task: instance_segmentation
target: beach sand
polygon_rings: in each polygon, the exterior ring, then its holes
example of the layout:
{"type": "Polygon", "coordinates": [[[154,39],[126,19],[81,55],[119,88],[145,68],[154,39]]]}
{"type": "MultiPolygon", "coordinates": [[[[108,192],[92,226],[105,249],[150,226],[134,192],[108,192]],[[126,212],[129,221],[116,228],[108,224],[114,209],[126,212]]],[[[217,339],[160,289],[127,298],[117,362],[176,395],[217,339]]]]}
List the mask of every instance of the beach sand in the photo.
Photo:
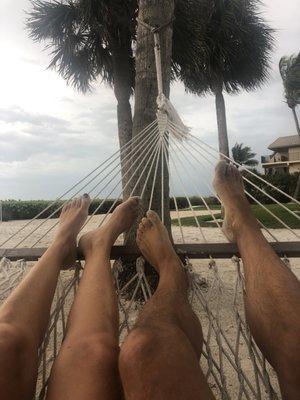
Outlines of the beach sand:
{"type": "MultiPolygon", "coordinates": [[[[238,398],[239,388],[244,384],[242,375],[238,375],[224,353],[230,353],[230,347],[234,350],[235,359],[231,357],[239,366],[250,383],[256,391],[255,374],[247,342],[237,335],[237,311],[243,316],[243,305],[240,287],[237,292],[239,297],[238,301],[234,303],[235,288],[237,277],[236,265],[230,260],[217,260],[215,265],[212,269],[209,260],[192,260],[193,273],[197,280],[202,279],[204,283],[201,290],[201,294],[216,317],[217,316],[224,336],[219,337],[213,333],[210,337],[212,325],[209,314],[199,299],[193,297],[192,302],[195,310],[201,322],[205,337],[209,342],[209,347],[212,357],[222,366],[222,370],[226,379],[222,383],[226,388],[232,399],[238,398]],[[224,351],[220,352],[220,344],[224,351]]],[[[30,247],[37,242],[36,247],[47,247],[53,237],[55,229],[49,230],[57,224],[57,220],[46,221],[42,220],[36,220],[3,246],[10,248],[16,246],[25,236],[30,235],[19,247],[30,247]],[[29,234],[38,227],[36,232],[29,234]]],[[[184,227],[182,236],[180,227],[173,225],[172,230],[175,243],[200,243],[205,241],[215,243],[225,242],[223,234],[218,228],[210,228],[184,227]]],[[[0,223],[0,244],[28,223],[28,221],[11,221],[0,223]]],[[[292,233],[285,229],[276,229],[269,232],[281,241],[296,241],[297,239],[292,233]]],[[[105,216],[101,215],[92,218],[87,226],[83,229],[83,233],[96,228],[105,216]]],[[[300,279],[300,259],[291,259],[291,269],[300,279]]],[[[209,382],[218,399],[222,399],[216,383],[210,373],[209,382]]],[[[65,271],[61,274],[63,283],[67,284],[73,276],[73,272],[65,271]]],[[[140,304],[135,304],[130,319],[132,323],[141,308],[140,304]]],[[[73,302],[73,292],[66,298],[65,311],[67,312],[73,302]]],[[[46,354],[53,358],[54,351],[51,339],[46,354]]],[[[58,323],[56,329],[56,335],[62,338],[62,324],[58,323]]],[[[204,370],[208,371],[210,367],[203,356],[201,363],[204,370]]],[[[270,370],[271,379],[278,391],[274,372],[270,370]]],[[[190,216],[190,212],[180,211],[180,217],[190,216]]],[[[270,398],[262,388],[261,398],[266,399],[270,398]]],[[[248,391],[250,399],[255,399],[254,394],[248,391]]],[[[122,236],[117,241],[122,244],[122,236]]],[[[273,239],[267,232],[266,237],[273,239]]],[[[51,361],[46,370],[50,369],[51,361]]],[[[296,232],[300,236],[300,229],[296,232]]],[[[33,264],[29,262],[29,268],[33,264]]],[[[197,215],[202,212],[196,211],[197,215]]],[[[173,218],[177,217],[174,213],[173,218]]]]}

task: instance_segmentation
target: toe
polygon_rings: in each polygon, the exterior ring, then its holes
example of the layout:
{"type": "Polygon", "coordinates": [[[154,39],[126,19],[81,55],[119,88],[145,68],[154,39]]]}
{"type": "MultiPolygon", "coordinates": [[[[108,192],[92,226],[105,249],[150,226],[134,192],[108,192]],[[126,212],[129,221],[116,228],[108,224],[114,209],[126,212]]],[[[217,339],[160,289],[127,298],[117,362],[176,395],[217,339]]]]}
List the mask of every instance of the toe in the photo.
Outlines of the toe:
{"type": "Polygon", "coordinates": [[[215,169],[215,181],[222,181],[227,177],[228,169],[228,164],[226,161],[222,160],[221,162],[220,160],[215,169]]]}
{"type": "Polygon", "coordinates": [[[228,165],[228,176],[234,178],[236,175],[235,171],[236,169],[234,165],[233,164],[229,164],[231,165],[228,165]]]}
{"type": "Polygon", "coordinates": [[[152,221],[148,218],[146,218],[146,228],[148,228],[148,229],[152,227],[153,225],[152,221]]]}
{"type": "Polygon", "coordinates": [[[61,213],[63,213],[67,211],[69,204],[69,202],[65,203],[65,204],[62,209],[61,213]]]}
{"type": "Polygon", "coordinates": [[[152,222],[150,223],[156,224],[160,222],[161,222],[159,217],[157,213],[152,210],[149,210],[147,213],[147,215],[148,219],[152,222]]]}
{"type": "Polygon", "coordinates": [[[142,218],[141,223],[144,227],[147,227],[147,218],[143,217],[145,218],[142,218]]]}
{"type": "Polygon", "coordinates": [[[142,238],[143,234],[142,230],[138,229],[137,232],[136,236],[136,240],[138,244],[141,243],[142,238]]]}
{"type": "Polygon", "coordinates": [[[232,177],[237,181],[240,181],[241,179],[241,175],[238,169],[235,165],[231,165],[230,168],[232,177]]]}
{"type": "Polygon", "coordinates": [[[86,193],[82,196],[81,201],[81,207],[85,208],[89,208],[90,204],[91,204],[91,200],[90,196],[86,193]]]}
{"type": "Polygon", "coordinates": [[[145,227],[142,222],[141,222],[138,227],[138,231],[142,233],[143,231],[144,233],[145,227]]]}
{"type": "Polygon", "coordinates": [[[68,201],[64,208],[65,208],[65,211],[68,211],[72,206],[72,201],[68,201]]]}
{"type": "Polygon", "coordinates": [[[139,199],[140,201],[139,197],[135,196],[130,198],[131,204],[132,207],[136,208],[139,204],[139,199]]]}
{"type": "Polygon", "coordinates": [[[130,197],[130,198],[125,201],[125,203],[131,208],[129,209],[136,210],[138,209],[138,206],[139,202],[138,197],[130,197]]]}
{"type": "Polygon", "coordinates": [[[145,229],[149,229],[152,225],[152,223],[150,219],[149,218],[145,218],[145,216],[141,221],[141,223],[145,229]]]}
{"type": "Polygon", "coordinates": [[[240,173],[237,168],[237,167],[233,165],[232,168],[233,174],[235,178],[239,179],[240,175],[240,173]]]}
{"type": "Polygon", "coordinates": [[[70,208],[72,208],[77,207],[77,203],[78,199],[76,198],[74,198],[71,202],[70,200],[69,207],[70,208]]]}
{"type": "Polygon", "coordinates": [[[76,198],[75,200],[74,198],[73,206],[77,208],[80,208],[81,206],[81,198],[76,198]]]}

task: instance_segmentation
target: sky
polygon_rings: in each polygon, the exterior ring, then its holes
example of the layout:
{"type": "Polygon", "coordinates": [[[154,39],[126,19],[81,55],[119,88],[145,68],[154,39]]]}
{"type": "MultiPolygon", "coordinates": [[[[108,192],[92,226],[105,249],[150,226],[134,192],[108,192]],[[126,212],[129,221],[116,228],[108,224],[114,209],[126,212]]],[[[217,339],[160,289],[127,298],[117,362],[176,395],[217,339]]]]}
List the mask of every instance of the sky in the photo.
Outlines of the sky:
{"type": "MultiPolygon", "coordinates": [[[[112,89],[99,81],[95,84],[92,92],[84,95],[79,93],[71,87],[54,71],[48,69],[49,55],[42,44],[33,43],[24,28],[26,16],[24,12],[30,8],[29,0],[0,0],[0,199],[53,199],[113,153],[118,148],[116,109],[116,102],[112,89]]],[[[261,10],[264,17],[275,31],[275,47],[272,57],[272,68],[268,82],[260,89],[253,92],[231,96],[225,95],[230,145],[232,146],[237,142],[249,145],[260,156],[269,153],[267,146],[279,136],[296,134],[292,113],[284,102],[283,89],[278,67],[281,56],[299,52],[300,26],[300,13],[299,0],[265,0],[261,10]]],[[[213,96],[201,97],[186,94],[182,85],[176,82],[171,89],[171,100],[187,125],[193,129],[193,133],[217,149],[217,128],[213,96]]]]}

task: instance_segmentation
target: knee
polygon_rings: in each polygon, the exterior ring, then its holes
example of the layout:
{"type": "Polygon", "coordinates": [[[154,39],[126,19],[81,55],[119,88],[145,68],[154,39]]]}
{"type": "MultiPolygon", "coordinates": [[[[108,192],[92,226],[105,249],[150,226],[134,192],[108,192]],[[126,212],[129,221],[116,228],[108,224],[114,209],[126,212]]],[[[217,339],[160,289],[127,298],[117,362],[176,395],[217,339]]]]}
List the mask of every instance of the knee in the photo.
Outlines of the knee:
{"type": "Polygon", "coordinates": [[[95,368],[109,367],[117,363],[119,352],[119,347],[117,341],[106,335],[100,335],[95,334],[77,339],[72,339],[70,340],[66,339],[63,345],[63,355],[72,363],[77,363],[95,368]]]}
{"type": "Polygon", "coordinates": [[[173,341],[174,332],[167,330],[160,330],[158,333],[155,329],[135,328],[129,335],[122,346],[119,359],[119,366],[121,371],[129,371],[147,363],[154,358],[159,350],[160,356],[173,341]]]}
{"type": "Polygon", "coordinates": [[[2,323],[0,326],[0,352],[1,356],[0,358],[2,362],[17,363],[19,364],[26,359],[26,356],[31,354],[34,349],[33,343],[27,335],[18,328],[6,323],[2,323]]]}

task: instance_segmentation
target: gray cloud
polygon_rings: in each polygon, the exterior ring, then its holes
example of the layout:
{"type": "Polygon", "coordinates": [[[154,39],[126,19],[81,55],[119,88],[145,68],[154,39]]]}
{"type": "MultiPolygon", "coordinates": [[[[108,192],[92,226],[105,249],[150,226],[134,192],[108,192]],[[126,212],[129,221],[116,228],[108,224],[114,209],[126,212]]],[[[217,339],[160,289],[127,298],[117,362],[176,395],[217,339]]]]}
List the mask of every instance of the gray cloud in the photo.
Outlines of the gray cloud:
{"type": "Polygon", "coordinates": [[[16,122],[27,123],[39,126],[46,125],[60,127],[67,125],[68,121],[48,115],[37,114],[23,110],[22,107],[14,106],[10,108],[0,108],[0,121],[11,123],[18,123],[16,122]]]}
{"type": "MultiPolygon", "coordinates": [[[[20,87],[19,91],[22,98],[27,92],[29,101],[34,96],[39,83],[44,88],[43,79],[36,80],[36,74],[45,74],[45,89],[50,77],[56,88],[50,96],[48,92],[41,96],[39,113],[35,108],[31,101],[22,103],[17,94],[7,101],[4,95],[0,100],[0,197],[31,198],[51,198],[68,187],[115,151],[118,147],[116,115],[116,102],[111,89],[99,84],[91,94],[83,95],[71,90],[58,75],[45,70],[49,61],[47,52],[42,52],[43,45],[33,44],[24,31],[24,9],[29,9],[29,0],[20,0],[16,2],[5,0],[5,16],[1,22],[0,34],[7,39],[1,48],[3,56],[8,61],[13,54],[18,61],[19,71],[23,71],[25,80],[31,80],[32,93],[20,87]]],[[[251,93],[242,93],[237,96],[225,96],[230,144],[234,145],[236,141],[250,145],[259,156],[268,152],[267,147],[277,136],[295,134],[294,122],[290,111],[284,102],[282,85],[278,69],[278,62],[281,56],[299,51],[298,41],[300,30],[297,15],[299,0],[289,0],[289,7],[282,7],[282,0],[265,0],[264,12],[271,25],[276,29],[276,50],[273,55],[271,76],[266,85],[261,89],[251,93]]],[[[199,97],[186,94],[181,84],[175,84],[172,88],[172,100],[186,124],[194,128],[193,133],[209,144],[217,148],[217,129],[214,100],[213,96],[199,97]]],[[[16,72],[12,61],[12,71],[1,78],[6,81],[15,82],[16,72]]]]}

